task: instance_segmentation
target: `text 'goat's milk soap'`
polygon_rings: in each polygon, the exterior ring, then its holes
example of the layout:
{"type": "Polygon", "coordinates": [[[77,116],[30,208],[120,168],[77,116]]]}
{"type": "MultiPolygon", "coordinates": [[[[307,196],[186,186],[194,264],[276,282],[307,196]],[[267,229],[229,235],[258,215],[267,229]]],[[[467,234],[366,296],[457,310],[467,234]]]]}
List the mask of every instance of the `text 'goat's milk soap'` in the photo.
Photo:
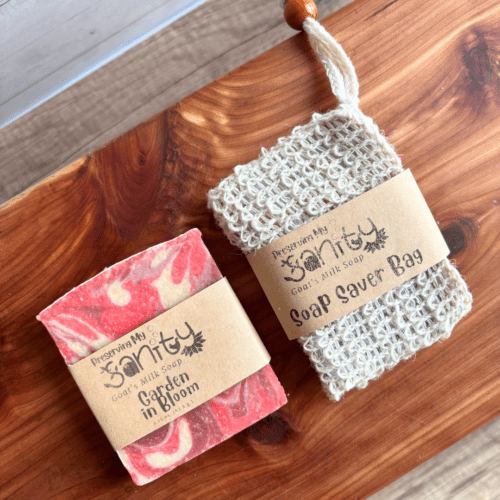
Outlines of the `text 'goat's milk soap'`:
{"type": "Polygon", "coordinates": [[[104,431],[136,484],[143,485],[159,477],[260,420],[286,403],[284,391],[268,362],[269,357],[235,296],[204,245],[199,230],[192,230],[175,239],[150,248],[107,269],[62,297],[37,316],[49,331],[104,431]],[[223,367],[221,374],[208,368],[210,363],[223,367]],[[226,308],[227,314],[212,314],[218,307],[226,308]],[[248,343],[244,350],[238,349],[238,342],[248,343]]]}
{"type": "MultiPolygon", "coordinates": [[[[274,146],[249,163],[235,166],[233,173],[208,192],[208,205],[228,239],[246,255],[289,338],[297,338],[318,374],[326,396],[338,402],[346,392],[356,387],[361,389],[399,362],[413,357],[417,351],[449,337],[456,324],[471,310],[472,298],[465,282],[447,256],[448,252],[437,229],[427,233],[430,212],[424,203],[410,208],[405,200],[408,177],[394,148],[374,122],[359,109],[359,86],[354,67],[343,49],[319,23],[308,16],[302,23],[312,47],[323,64],[339,105],[325,114],[314,113],[307,124],[295,127],[288,136],[279,138],[274,146]],[[372,190],[384,195],[372,198],[372,190]],[[444,251],[435,253],[433,243],[444,251]]],[[[415,192],[414,200],[423,196],[415,192]]]]}

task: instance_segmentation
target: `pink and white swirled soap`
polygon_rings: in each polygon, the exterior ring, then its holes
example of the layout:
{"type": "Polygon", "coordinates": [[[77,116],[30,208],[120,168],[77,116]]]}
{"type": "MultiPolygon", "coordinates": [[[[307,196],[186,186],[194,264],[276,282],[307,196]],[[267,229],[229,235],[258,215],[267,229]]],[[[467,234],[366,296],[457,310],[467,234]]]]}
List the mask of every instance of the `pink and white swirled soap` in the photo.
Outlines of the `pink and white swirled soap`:
{"type": "MultiPolygon", "coordinates": [[[[75,363],[221,279],[221,274],[201,239],[201,234],[196,228],[173,240],[157,245],[114,265],[71,291],[39,314],[38,318],[46,327],[56,343],[68,366],[75,363]]],[[[272,368],[268,365],[257,372],[215,397],[117,452],[137,486],[148,483],[232,436],[273,412],[286,403],[286,396],[272,368]]]]}

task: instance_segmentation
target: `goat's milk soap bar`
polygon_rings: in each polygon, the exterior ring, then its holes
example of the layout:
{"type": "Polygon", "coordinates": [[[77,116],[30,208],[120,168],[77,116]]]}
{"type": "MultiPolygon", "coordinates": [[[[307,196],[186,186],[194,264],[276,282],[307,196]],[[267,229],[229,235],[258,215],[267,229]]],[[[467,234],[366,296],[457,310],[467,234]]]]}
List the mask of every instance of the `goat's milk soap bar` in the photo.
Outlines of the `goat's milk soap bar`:
{"type": "MultiPolygon", "coordinates": [[[[199,230],[192,230],[175,239],[150,248],[107,269],[62,297],[38,316],[50,333],[103,428],[135,483],[141,485],[148,483],[260,420],[286,403],[284,391],[268,363],[268,356],[230,288],[224,280],[202,241],[199,230]],[[243,325],[248,334],[243,340],[239,328],[233,331],[225,324],[217,329],[217,321],[210,322],[211,313],[218,307],[229,305],[233,324],[243,325]],[[233,349],[234,356],[220,356],[229,364],[220,372],[205,368],[224,349],[233,349]],[[248,348],[239,351],[235,346],[238,340],[248,343],[248,348]],[[122,427],[115,415],[129,412],[122,427]],[[202,310],[207,300],[214,302],[207,315],[202,310]],[[225,379],[228,388],[219,393],[221,377],[225,379]],[[236,374],[230,368],[231,361],[239,371],[244,366],[250,367],[236,374]]],[[[222,366],[217,360],[214,365],[222,366]]]]}

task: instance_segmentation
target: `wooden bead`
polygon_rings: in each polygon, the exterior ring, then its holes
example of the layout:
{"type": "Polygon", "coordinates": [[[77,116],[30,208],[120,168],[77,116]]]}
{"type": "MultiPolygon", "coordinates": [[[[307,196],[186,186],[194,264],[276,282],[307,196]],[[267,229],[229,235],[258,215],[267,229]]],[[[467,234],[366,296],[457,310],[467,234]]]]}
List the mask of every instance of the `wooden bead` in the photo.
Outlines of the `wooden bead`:
{"type": "Polygon", "coordinates": [[[294,29],[301,31],[303,21],[308,17],[312,17],[313,19],[317,19],[318,13],[317,7],[313,0],[286,0],[284,11],[284,16],[288,25],[294,29]]]}

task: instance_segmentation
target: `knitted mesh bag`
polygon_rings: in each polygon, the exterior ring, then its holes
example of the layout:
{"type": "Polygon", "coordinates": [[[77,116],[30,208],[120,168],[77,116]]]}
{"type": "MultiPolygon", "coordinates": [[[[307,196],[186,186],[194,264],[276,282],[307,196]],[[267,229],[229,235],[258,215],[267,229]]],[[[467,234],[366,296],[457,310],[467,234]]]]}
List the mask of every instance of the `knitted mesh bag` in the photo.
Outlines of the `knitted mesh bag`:
{"type": "MultiPolygon", "coordinates": [[[[358,82],[352,64],[340,45],[315,21],[308,17],[303,25],[312,45],[322,62],[339,103],[337,108],[325,114],[314,114],[308,124],[296,127],[288,137],[280,138],[273,148],[264,151],[253,162],[235,167],[234,172],[208,193],[208,203],[218,223],[232,244],[248,254],[362,194],[403,171],[400,157],[372,120],[363,114],[358,107],[358,82]]],[[[325,392],[330,399],[338,401],[352,387],[362,388],[401,361],[410,358],[419,350],[449,336],[456,323],[471,310],[472,299],[464,280],[447,258],[403,284],[326,326],[298,339],[318,374],[325,392]]]]}

